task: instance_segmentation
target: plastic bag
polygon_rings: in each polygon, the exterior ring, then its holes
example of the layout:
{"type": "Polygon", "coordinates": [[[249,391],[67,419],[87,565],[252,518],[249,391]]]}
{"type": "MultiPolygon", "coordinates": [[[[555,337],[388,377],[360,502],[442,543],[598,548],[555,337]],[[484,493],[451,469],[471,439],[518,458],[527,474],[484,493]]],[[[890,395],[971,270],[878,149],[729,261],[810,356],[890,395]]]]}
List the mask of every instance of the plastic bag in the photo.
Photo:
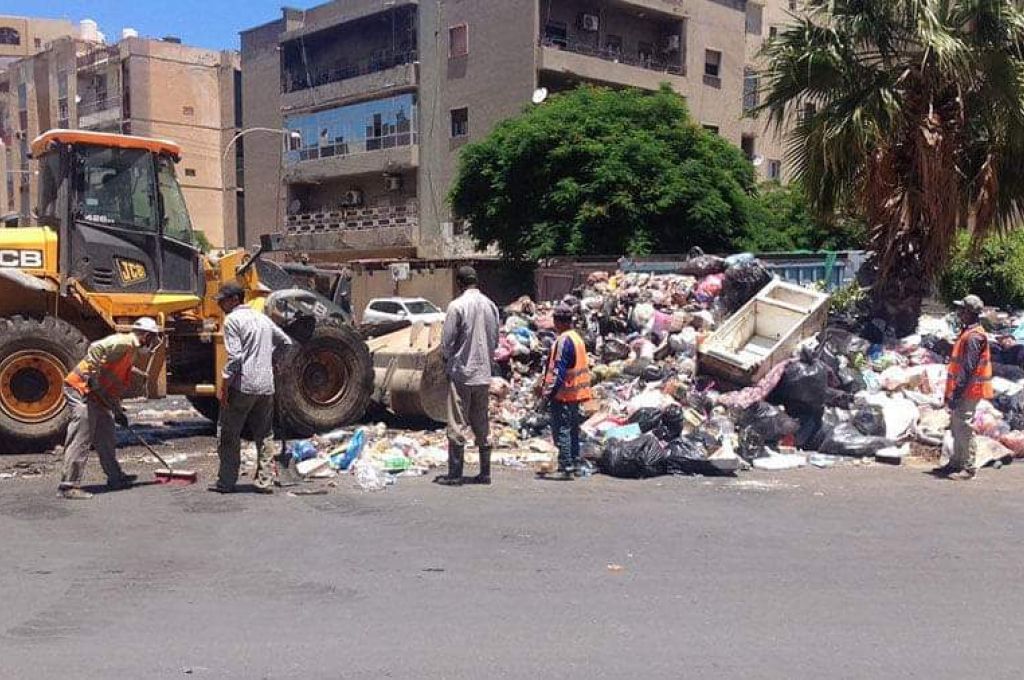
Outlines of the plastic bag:
{"type": "Polygon", "coordinates": [[[773,278],[772,273],[757,260],[754,260],[738,264],[728,269],[724,275],[721,294],[721,304],[728,315],[734,313],[747,302],[758,294],[773,278]]]}
{"type": "Polygon", "coordinates": [[[737,425],[741,428],[753,430],[765,444],[774,444],[784,437],[796,433],[799,427],[799,422],[785,413],[777,407],[766,402],[759,402],[741,412],[737,420],[737,425]]]}
{"type": "Polygon", "coordinates": [[[606,446],[598,460],[598,467],[602,473],[619,478],[645,478],[667,474],[667,453],[655,436],[649,433],[631,441],[614,440],[606,446]]]}
{"type": "Polygon", "coordinates": [[[302,440],[291,443],[289,449],[291,453],[291,457],[294,462],[299,462],[316,457],[318,452],[314,443],[309,440],[302,440]]]}
{"type": "Polygon", "coordinates": [[[886,424],[883,409],[878,406],[866,406],[853,413],[851,422],[862,434],[872,436],[885,436],[886,432],[886,424]]]}
{"type": "Polygon", "coordinates": [[[1013,452],[1015,458],[1020,458],[1024,457],[1024,432],[1018,431],[1012,431],[1003,435],[999,438],[999,442],[1013,452]]]}
{"type": "Polygon", "coordinates": [[[699,440],[687,437],[683,437],[669,442],[667,446],[666,472],[673,475],[714,474],[718,471],[708,462],[708,451],[704,444],[699,440]]]}
{"type": "Polygon", "coordinates": [[[355,469],[356,484],[364,491],[379,491],[384,489],[388,483],[385,477],[379,470],[366,460],[361,460],[356,464],[355,469]]]}
{"type": "Polygon", "coordinates": [[[821,344],[828,348],[835,356],[842,356],[851,359],[859,355],[866,355],[869,345],[868,341],[846,330],[837,328],[827,328],[821,336],[821,344]]]}
{"type": "Polygon", "coordinates": [[[339,450],[330,456],[331,466],[338,470],[347,470],[352,463],[359,455],[362,451],[365,444],[366,433],[364,428],[359,428],[343,450],[339,450]]]}
{"type": "Polygon", "coordinates": [[[824,438],[819,448],[820,452],[828,454],[858,457],[872,456],[879,450],[893,446],[894,442],[883,437],[864,435],[853,423],[839,423],[824,438]]]}
{"type": "Polygon", "coordinates": [[[721,294],[723,285],[723,276],[719,274],[708,275],[700,281],[694,292],[694,296],[697,301],[702,304],[707,304],[711,302],[721,294]]]}
{"type": "Polygon", "coordinates": [[[724,259],[713,256],[705,255],[699,247],[695,247],[690,250],[687,260],[680,264],[679,271],[683,274],[700,277],[723,272],[726,267],[724,259]]]}
{"type": "Polygon", "coordinates": [[[659,425],[661,421],[661,410],[657,408],[649,407],[640,408],[633,412],[629,419],[630,423],[638,424],[643,433],[649,432],[659,425]]]}
{"type": "Polygon", "coordinates": [[[793,361],[786,366],[780,381],[770,395],[770,401],[784,405],[789,413],[794,414],[820,411],[826,400],[828,385],[828,370],[824,363],[812,359],[805,354],[799,361],[793,361]]]}

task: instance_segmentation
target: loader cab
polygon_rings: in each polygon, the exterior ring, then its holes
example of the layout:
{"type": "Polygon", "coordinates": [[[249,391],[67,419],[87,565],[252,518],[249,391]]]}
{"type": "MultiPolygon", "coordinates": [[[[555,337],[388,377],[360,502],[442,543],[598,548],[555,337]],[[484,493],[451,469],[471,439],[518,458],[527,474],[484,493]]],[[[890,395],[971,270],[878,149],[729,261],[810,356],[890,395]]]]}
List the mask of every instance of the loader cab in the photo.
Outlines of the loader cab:
{"type": "Polygon", "coordinates": [[[176,144],[160,140],[92,132],[56,130],[44,134],[33,143],[33,156],[39,161],[40,195],[37,220],[57,231],[59,244],[59,268],[62,278],[72,277],[90,292],[124,294],[187,293],[202,295],[202,264],[185,201],[173,168],[181,153],[176,144]]]}

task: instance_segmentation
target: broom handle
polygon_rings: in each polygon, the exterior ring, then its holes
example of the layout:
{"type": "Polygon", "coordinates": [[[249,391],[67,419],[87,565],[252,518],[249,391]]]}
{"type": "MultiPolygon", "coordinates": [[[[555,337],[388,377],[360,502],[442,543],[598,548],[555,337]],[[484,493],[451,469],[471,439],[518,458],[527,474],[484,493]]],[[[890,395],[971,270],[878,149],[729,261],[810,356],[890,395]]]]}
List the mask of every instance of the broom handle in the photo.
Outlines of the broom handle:
{"type": "MultiPolygon", "coordinates": [[[[170,472],[174,472],[168,464],[155,450],[129,423],[126,428],[144,448],[145,448],[170,472]]],[[[89,394],[94,396],[99,400],[101,404],[113,413],[115,409],[98,390],[92,390],[89,394]]]]}

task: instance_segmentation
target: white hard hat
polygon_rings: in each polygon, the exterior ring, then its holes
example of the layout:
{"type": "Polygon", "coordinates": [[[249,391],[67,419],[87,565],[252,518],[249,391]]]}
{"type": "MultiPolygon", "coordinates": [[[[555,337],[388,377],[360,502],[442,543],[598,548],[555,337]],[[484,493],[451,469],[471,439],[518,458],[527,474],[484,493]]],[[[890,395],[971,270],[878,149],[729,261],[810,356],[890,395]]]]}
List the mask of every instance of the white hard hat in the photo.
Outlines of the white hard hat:
{"type": "Polygon", "coordinates": [[[141,331],[156,334],[160,333],[160,329],[155,320],[149,317],[142,317],[137,319],[132,326],[132,331],[141,331]]]}

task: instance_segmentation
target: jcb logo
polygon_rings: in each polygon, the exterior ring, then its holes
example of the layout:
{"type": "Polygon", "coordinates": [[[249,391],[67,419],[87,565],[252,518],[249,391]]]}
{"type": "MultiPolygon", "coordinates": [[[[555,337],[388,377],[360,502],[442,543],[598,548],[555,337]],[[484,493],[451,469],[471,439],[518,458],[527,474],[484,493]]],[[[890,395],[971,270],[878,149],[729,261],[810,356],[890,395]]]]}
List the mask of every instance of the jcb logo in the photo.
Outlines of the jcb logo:
{"type": "Polygon", "coordinates": [[[43,250],[0,249],[0,267],[7,268],[15,268],[38,269],[43,268],[43,250]]]}
{"type": "Polygon", "coordinates": [[[149,277],[145,266],[140,262],[129,260],[118,259],[117,261],[120,278],[124,285],[133,285],[144,281],[149,277]]]}

